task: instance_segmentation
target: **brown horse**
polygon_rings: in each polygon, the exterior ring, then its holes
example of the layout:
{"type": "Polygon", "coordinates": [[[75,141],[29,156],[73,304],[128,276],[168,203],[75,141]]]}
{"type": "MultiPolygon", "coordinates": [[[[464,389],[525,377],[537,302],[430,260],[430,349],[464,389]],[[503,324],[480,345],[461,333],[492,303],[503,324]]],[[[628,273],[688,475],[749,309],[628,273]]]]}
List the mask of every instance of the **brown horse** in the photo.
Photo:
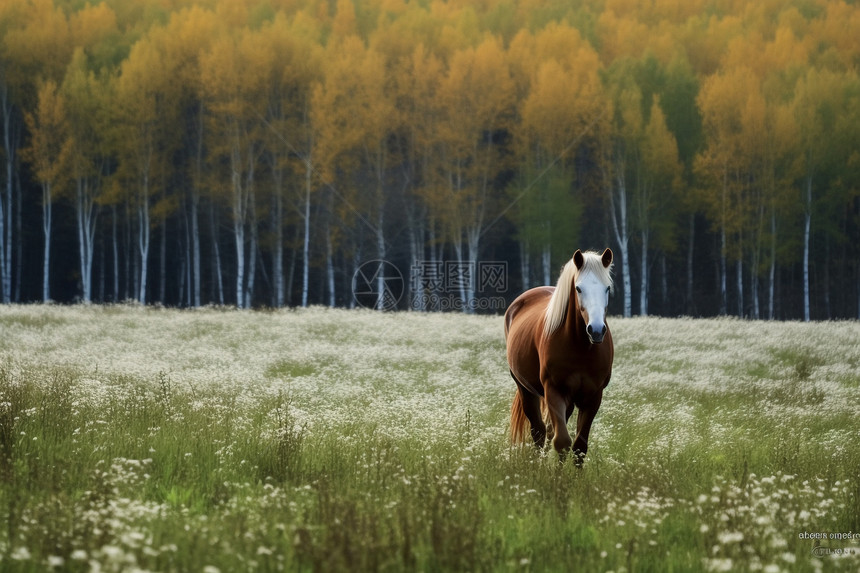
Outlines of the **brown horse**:
{"type": "Polygon", "coordinates": [[[542,449],[547,437],[547,422],[550,426],[552,442],[562,462],[571,448],[580,464],[587,451],[590,428],[601,403],[603,391],[610,379],[614,353],[611,333],[604,320],[611,287],[612,251],[608,248],[601,254],[577,251],[563,268],[556,287],[547,286],[530,289],[515,299],[504,314],[508,364],[517,388],[511,410],[511,439],[514,444],[524,442],[527,422],[531,427],[531,436],[536,446],[542,449]],[[579,408],[576,439],[572,440],[566,424],[575,407],[579,408]]]}

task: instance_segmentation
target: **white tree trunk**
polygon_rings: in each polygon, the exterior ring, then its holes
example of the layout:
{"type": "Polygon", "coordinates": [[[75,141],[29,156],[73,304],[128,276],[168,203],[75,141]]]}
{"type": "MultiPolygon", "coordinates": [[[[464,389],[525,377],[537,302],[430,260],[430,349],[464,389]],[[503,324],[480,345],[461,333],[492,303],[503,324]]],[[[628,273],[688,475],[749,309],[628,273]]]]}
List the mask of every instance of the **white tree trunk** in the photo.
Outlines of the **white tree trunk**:
{"type": "Polygon", "coordinates": [[[610,206],[611,218],[614,234],[619,247],[621,257],[623,290],[623,317],[630,317],[632,313],[632,296],[628,242],[629,240],[626,185],[622,165],[618,170],[616,177],[616,185],[614,189],[610,189],[610,206]]]}
{"type": "Polygon", "coordinates": [[[235,290],[236,296],[236,305],[239,309],[244,307],[245,297],[245,243],[246,203],[246,191],[243,187],[242,174],[242,164],[240,144],[234,141],[231,153],[232,187],[232,216],[236,262],[235,290]]]}
{"type": "Polygon", "coordinates": [[[477,264],[479,252],[479,246],[481,227],[479,222],[471,228],[467,235],[468,239],[469,257],[467,262],[470,275],[466,281],[466,297],[464,301],[464,313],[475,313],[477,279],[478,281],[477,270],[477,264]]]}
{"type": "Polygon", "coordinates": [[[333,251],[331,239],[331,232],[330,227],[328,227],[326,237],[326,271],[328,287],[329,301],[329,306],[333,309],[336,305],[335,286],[335,282],[333,260],[333,251]]]}
{"type": "Polygon", "coordinates": [[[543,285],[553,285],[553,281],[551,263],[551,246],[549,242],[544,244],[542,251],[541,257],[543,276],[543,285]]]}
{"type": "MultiPolygon", "coordinates": [[[[454,240],[453,244],[455,251],[455,255],[457,258],[457,264],[461,264],[465,260],[462,239],[454,240]]],[[[465,286],[462,280],[458,280],[458,289],[461,303],[465,305],[466,303],[466,295],[465,286]]],[[[447,276],[446,278],[446,284],[447,282],[447,276]]]]}
{"type": "Polygon", "coordinates": [[[258,229],[256,217],[255,195],[253,187],[253,168],[251,168],[248,181],[249,207],[250,244],[249,245],[249,261],[245,293],[244,309],[252,307],[256,273],[256,264],[258,253],[258,229]]]}
{"type": "Polygon", "coordinates": [[[648,299],[649,281],[650,279],[648,269],[648,247],[649,233],[645,230],[641,230],[640,235],[642,244],[641,249],[641,255],[640,270],[641,274],[640,289],[640,316],[648,316],[648,299]]]}
{"type": "Polygon", "coordinates": [[[6,228],[7,226],[5,213],[6,207],[3,203],[4,196],[0,191],[0,300],[7,305],[10,301],[10,282],[7,274],[6,253],[6,228]]]}
{"type": "Polygon", "coordinates": [[[737,303],[737,309],[738,317],[743,318],[744,316],[744,300],[743,277],[743,263],[740,255],[736,262],[736,271],[737,303]]]}
{"type": "Polygon", "coordinates": [[[243,308],[244,302],[244,277],[245,269],[244,228],[240,225],[234,225],[234,239],[237,259],[236,280],[236,304],[238,308],[243,308]]]}
{"type": "Polygon", "coordinates": [[[804,321],[810,322],[810,303],[809,280],[809,261],[810,239],[811,219],[812,197],[812,177],[808,176],[806,182],[806,208],[804,216],[803,262],[803,303],[804,321]]]}
{"type": "Polygon", "coordinates": [[[197,122],[196,178],[192,183],[190,192],[191,200],[191,235],[192,245],[193,305],[198,308],[201,304],[201,264],[199,222],[200,185],[203,175],[203,159],[204,115],[202,105],[198,112],[197,122]]]}
{"type": "Polygon", "coordinates": [[[50,293],[50,255],[51,239],[52,217],[52,206],[51,187],[49,183],[42,186],[43,212],[43,229],[44,243],[43,266],[43,302],[46,303],[51,300],[50,293]]]}
{"type": "MultiPolygon", "coordinates": [[[[377,256],[380,261],[384,261],[386,256],[386,249],[383,232],[384,215],[383,214],[383,206],[378,204],[377,228],[375,233],[377,241],[377,256]]],[[[385,309],[386,300],[385,299],[385,291],[384,272],[377,273],[377,300],[376,307],[379,311],[385,309]]]]}
{"type": "Polygon", "coordinates": [[[305,181],[304,214],[303,212],[304,224],[304,230],[302,258],[302,292],[301,307],[308,307],[309,257],[310,222],[311,183],[312,179],[312,166],[310,160],[305,161],[306,168],[305,181]]]}
{"type": "Polygon", "coordinates": [[[192,286],[193,292],[193,306],[197,307],[201,306],[201,279],[200,246],[199,221],[198,213],[199,199],[199,192],[196,188],[191,190],[190,213],[192,253],[192,270],[193,282],[192,286]]]}
{"type": "Polygon", "coordinates": [[[140,257],[140,278],[138,296],[138,301],[142,304],[147,304],[146,295],[148,271],[148,255],[150,243],[150,224],[149,201],[149,181],[148,174],[144,174],[142,185],[142,195],[140,203],[138,206],[138,245],[140,257]]]}
{"type": "Polygon", "coordinates": [[[752,318],[756,320],[760,319],[759,289],[759,280],[756,272],[751,272],[751,288],[752,318]]]}
{"type": "Polygon", "coordinates": [[[274,303],[277,308],[284,307],[284,280],[283,261],[284,251],[283,244],[284,240],[283,231],[283,203],[282,190],[279,184],[274,199],[273,223],[275,234],[275,251],[273,257],[273,275],[275,295],[274,303]]]}
{"type": "Polygon", "coordinates": [[[762,249],[761,242],[761,232],[756,232],[755,238],[750,266],[750,299],[751,311],[750,315],[752,319],[756,320],[760,319],[760,312],[759,289],[760,282],[758,270],[761,265],[761,253],[762,249]]]}
{"type": "Polygon", "coordinates": [[[7,158],[7,181],[6,204],[3,206],[3,198],[0,194],[0,291],[2,291],[2,302],[7,303],[11,302],[12,282],[12,222],[13,200],[13,166],[7,158]]]}
{"type": "Polygon", "coordinates": [[[8,88],[4,80],[0,88],[0,106],[2,104],[4,148],[6,159],[6,179],[5,192],[6,205],[3,204],[3,194],[0,190],[0,298],[4,304],[11,302],[11,274],[12,232],[13,190],[13,180],[15,161],[15,150],[13,146],[12,135],[13,107],[8,94],[8,88]]]}
{"type": "Polygon", "coordinates": [[[243,294],[245,265],[245,250],[244,225],[237,221],[234,221],[234,239],[237,259],[236,282],[236,293],[237,307],[242,308],[244,300],[243,294]]]}
{"type": "Polygon", "coordinates": [[[96,207],[89,188],[90,182],[83,178],[78,178],[76,188],[76,214],[79,245],[80,265],[82,288],[82,301],[86,303],[92,302],[92,263],[94,247],[94,238],[96,223],[96,207]]]}
{"type": "Polygon", "coordinates": [[[422,249],[424,242],[424,231],[423,220],[420,216],[416,219],[411,209],[408,213],[408,223],[410,231],[410,253],[409,280],[406,286],[407,292],[406,306],[408,310],[421,310],[415,307],[415,303],[419,300],[419,293],[415,290],[415,286],[421,286],[418,276],[418,264],[419,259],[423,258],[422,249]]]}
{"type": "Polygon", "coordinates": [[[727,313],[727,272],[726,249],[726,238],[725,229],[724,225],[721,229],[720,270],[720,315],[725,316],[727,313]]]}
{"type": "Polygon", "coordinates": [[[220,245],[218,227],[216,223],[214,206],[211,202],[209,205],[209,220],[212,238],[212,245],[213,249],[212,254],[214,260],[213,263],[219,305],[225,305],[223,278],[220,254],[220,245]]]}
{"type": "Polygon", "coordinates": [[[771,212],[771,247],[769,273],[768,298],[768,319],[773,321],[774,317],[775,278],[776,241],[776,221],[775,212],[771,212]]]}
{"type": "Polygon", "coordinates": [[[150,243],[150,222],[148,201],[148,197],[145,196],[144,200],[138,209],[139,219],[138,243],[140,254],[140,279],[138,301],[142,304],[147,304],[146,295],[148,271],[148,255],[150,243]]]}

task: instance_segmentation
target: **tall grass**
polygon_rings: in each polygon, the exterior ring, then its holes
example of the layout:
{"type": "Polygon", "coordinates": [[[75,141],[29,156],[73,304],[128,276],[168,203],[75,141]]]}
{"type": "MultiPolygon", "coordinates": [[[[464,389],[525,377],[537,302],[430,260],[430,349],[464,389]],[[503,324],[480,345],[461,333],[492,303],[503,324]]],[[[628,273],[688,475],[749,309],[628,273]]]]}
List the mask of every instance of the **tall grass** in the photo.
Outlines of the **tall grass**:
{"type": "Polygon", "coordinates": [[[508,446],[506,424],[513,388],[505,364],[501,319],[492,317],[310,310],[257,313],[216,310],[174,311],[128,307],[13,307],[0,307],[0,569],[7,571],[246,571],[382,570],[387,571],[688,571],[692,570],[817,571],[857,570],[860,557],[860,389],[860,323],[810,324],[710,320],[610,319],[616,344],[615,372],[596,422],[585,467],[557,463],[554,453],[508,446]]]}

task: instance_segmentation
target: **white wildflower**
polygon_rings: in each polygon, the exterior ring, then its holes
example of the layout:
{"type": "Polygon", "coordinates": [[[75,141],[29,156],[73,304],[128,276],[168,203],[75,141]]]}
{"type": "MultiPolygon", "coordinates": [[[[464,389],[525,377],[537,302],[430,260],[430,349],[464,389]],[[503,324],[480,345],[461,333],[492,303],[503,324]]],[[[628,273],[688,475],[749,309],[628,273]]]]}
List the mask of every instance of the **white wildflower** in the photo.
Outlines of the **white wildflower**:
{"type": "Polygon", "coordinates": [[[717,572],[724,572],[731,571],[733,566],[733,561],[729,558],[723,558],[719,559],[705,559],[705,567],[708,571],[717,572]]]}
{"type": "Polygon", "coordinates": [[[744,539],[743,533],[738,531],[732,532],[721,532],[716,536],[721,544],[726,545],[734,543],[738,543],[744,539]]]}

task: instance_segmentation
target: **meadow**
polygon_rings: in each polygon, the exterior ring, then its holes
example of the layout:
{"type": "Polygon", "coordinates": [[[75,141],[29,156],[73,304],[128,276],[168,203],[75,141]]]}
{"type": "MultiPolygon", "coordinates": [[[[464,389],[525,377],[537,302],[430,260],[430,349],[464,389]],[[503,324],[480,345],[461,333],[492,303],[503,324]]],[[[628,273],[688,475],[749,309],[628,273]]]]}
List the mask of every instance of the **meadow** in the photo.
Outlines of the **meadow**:
{"type": "Polygon", "coordinates": [[[312,309],[253,312],[214,308],[182,311],[134,306],[0,306],[0,568],[4,571],[466,571],[857,571],[860,557],[860,322],[801,323],[608,317],[616,345],[614,374],[595,422],[585,467],[558,463],[554,453],[509,446],[507,424],[514,386],[507,372],[501,317],[312,309]]]}

